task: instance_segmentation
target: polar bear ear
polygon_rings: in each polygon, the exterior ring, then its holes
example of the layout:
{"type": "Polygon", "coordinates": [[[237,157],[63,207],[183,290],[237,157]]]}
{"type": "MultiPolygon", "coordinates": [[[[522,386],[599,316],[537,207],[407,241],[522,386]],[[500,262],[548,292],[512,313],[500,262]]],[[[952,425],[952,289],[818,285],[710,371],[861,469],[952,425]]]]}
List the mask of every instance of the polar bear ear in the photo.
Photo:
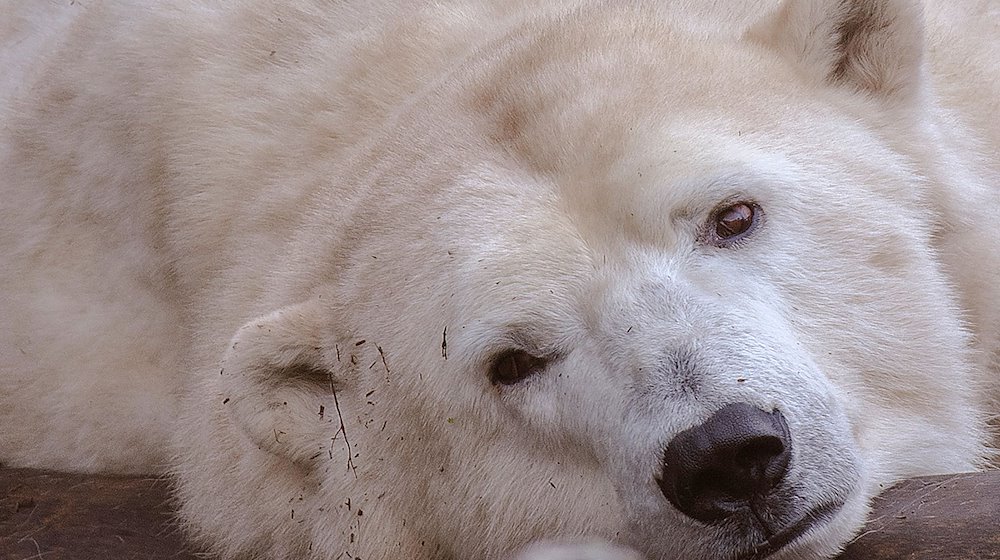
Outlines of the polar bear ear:
{"type": "Polygon", "coordinates": [[[841,84],[884,98],[912,95],[919,90],[924,46],[922,10],[917,1],[897,0],[786,0],[779,10],[748,32],[750,38],[776,49],[800,65],[817,79],[828,83],[841,84]]]}
{"type": "Polygon", "coordinates": [[[280,309],[251,321],[237,331],[224,356],[221,370],[224,406],[231,420],[258,448],[302,464],[320,453],[323,441],[329,442],[330,418],[324,413],[327,408],[334,414],[336,392],[348,392],[350,377],[347,369],[335,358],[329,358],[321,337],[324,314],[317,300],[280,309]]]}

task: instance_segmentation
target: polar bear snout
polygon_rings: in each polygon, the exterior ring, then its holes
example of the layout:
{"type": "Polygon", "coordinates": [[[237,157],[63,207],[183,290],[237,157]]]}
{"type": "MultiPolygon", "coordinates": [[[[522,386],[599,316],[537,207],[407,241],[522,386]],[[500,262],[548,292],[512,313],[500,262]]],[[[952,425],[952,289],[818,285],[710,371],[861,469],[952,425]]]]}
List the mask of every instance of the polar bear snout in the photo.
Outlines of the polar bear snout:
{"type": "Polygon", "coordinates": [[[788,425],[780,411],[766,412],[746,403],[734,403],[719,409],[704,423],[681,432],[671,440],[664,451],[662,476],[657,482],[668,501],[688,517],[707,523],[718,522],[738,512],[752,509],[761,502],[782,482],[788,469],[791,453],[791,444],[788,425]]]}

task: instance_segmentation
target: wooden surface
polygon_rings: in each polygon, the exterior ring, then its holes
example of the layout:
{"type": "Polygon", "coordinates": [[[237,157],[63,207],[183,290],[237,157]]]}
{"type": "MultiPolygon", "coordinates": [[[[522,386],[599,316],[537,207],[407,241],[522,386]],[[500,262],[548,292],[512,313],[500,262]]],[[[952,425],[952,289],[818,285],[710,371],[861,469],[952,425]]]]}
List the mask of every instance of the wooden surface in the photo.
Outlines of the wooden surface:
{"type": "MultiPolygon", "coordinates": [[[[190,549],[173,523],[167,483],[153,478],[100,477],[0,468],[0,560],[133,560],[195,560],[205,557],[190,549]]],[[[991,472],[919,478],[904,482],[876,499],[873,518],[859,537],[852,542],[840,560],[965,560],[1000,559],[1000,470],[991,472]]]]}
{"type": "Polygon", "coordinates": [[[1000,471],[984,472],[912,479],[899,484],[883,494],[873,503],[874,511],[865,529],[845,551],[839,560],[969,560],[1000,559],[1000,471]]]}
{"type": "Polygon", "coordinates": [[[196,560],[197,556],[186,549],[183,537],[172,523],[168,483],[154,478],[116,477],[102,477],[13,469],[0,469],[0,560],[196,560]]]}

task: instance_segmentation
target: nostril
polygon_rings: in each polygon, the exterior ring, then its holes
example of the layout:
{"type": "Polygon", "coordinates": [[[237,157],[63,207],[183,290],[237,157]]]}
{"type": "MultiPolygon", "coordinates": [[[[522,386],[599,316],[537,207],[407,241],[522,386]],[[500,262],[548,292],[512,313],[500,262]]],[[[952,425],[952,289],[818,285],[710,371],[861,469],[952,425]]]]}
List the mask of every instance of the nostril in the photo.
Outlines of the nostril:
{"type": "Polygon", "coordinates": [[[710,417],[705,423],[681,432],[668,445],[664,452],[662,477],[658,481],[663,494],[678,510],[695,519],[707,522],[720,520],[747,506],[752,498],[767,494],[777,486],[785,476],[790,458],[790,441],[787,424],[779,411],[768,413],[744,403],[735,403],[722,408],[710,417]]]}
{"type": "Polygon", "coordinates": [[[783,470],[779,460],[785,450],[785,445],[780,438],[772,436],[762,436],[752,439],[743,444],[736,453],[734,457],[734,471],[744,474],[752,482],[769,482],[783,470]]]}
{"type": "Polygon", "coordinates": [[[762,436],[749,441],[740,448],[736,456],[737,462],[743,465],[751,465],[759,462],[764,458],[768,458],[781,453],[784,449],[784,445],[779,438],[771,436],[762,436]]]}

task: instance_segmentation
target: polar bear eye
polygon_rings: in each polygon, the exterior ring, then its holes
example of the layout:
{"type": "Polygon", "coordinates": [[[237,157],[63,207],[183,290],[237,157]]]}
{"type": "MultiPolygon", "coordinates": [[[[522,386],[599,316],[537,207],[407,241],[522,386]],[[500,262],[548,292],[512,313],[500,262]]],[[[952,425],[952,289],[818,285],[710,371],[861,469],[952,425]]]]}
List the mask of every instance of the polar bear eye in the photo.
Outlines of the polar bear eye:
{"type": "Polygon", "coordinates": [[[743,236],[754,227],[757,221],[757,213],[755,208],[751,203],[741,202],[723,207],[714,213],[714,232],[716,241],[723,243],[734,241],[743,236]]]}
{"type": "Polygon", "coordinates": [[[522,350],[508,350],[495,357],[490,368],[489,377],[492,384],[497,385],[513,385],[543,370],[548,363],[546,359],[534,356],[522,350]]]}

